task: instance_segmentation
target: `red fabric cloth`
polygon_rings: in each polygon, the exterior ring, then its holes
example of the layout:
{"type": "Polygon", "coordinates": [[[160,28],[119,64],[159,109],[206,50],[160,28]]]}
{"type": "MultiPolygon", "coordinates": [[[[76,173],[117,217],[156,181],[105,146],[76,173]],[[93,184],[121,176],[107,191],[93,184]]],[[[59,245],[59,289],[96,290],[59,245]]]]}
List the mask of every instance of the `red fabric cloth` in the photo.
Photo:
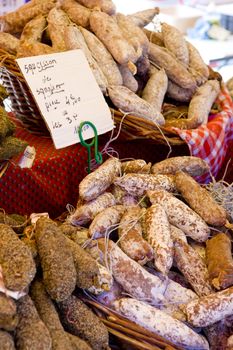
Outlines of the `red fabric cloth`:
{"type": "Polygon", "coordinates": [[[30,214],[33,212],[48,212],[53,217],[59,215],[66,210],[66,204],[71,203],[75,205],[77,200],[78,190],[78,185],[81,179],[86,175],[87,159],[86,149],[79,144],[58,150],[55,149],[50,138],[33,135],[23,128],[18,126],[16,135],[25,140],[36,149],[36,157],[33,165],[31,169],[21,169],[17,164],[17,160],[11,162],[6,172],[0,180],[0,206],[8,213],[30,214]]]}

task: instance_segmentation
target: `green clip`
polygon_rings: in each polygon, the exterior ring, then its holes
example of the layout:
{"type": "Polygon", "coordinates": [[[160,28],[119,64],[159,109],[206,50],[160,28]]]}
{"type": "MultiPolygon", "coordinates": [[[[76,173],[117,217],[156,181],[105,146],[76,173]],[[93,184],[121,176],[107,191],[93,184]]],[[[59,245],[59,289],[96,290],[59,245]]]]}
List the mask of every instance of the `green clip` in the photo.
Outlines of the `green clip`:
{"type": "Polygon", "coordinates": [[[94,157],[97,164],[101,164],[103,160],[102,161],[102,156],[101,152],[98,151],[98,135],[97,130],[94,124],[88,121],[83,121],[85,122],[81,122],[79,127],[78,132],[80,140],[81,145],[87,148],[88,154],[88,173],[92,172],[91,171],[90,165],[91,163],[91,148],[94,144],[94,157]],[[82,133],[82,129],[85,125],[89,125],[93,130],[94,134],[94,137],[90,143],[87,143],[83,138],[82,133]]]}

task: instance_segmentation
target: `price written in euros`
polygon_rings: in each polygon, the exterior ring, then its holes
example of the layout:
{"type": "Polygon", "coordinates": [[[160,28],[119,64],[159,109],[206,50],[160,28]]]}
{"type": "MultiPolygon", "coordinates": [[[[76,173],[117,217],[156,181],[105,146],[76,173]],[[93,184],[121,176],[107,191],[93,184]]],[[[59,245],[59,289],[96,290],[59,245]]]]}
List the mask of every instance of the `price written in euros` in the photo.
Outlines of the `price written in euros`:
{"type": "MultiPolygon", "coordinates": [[[[76,131],[74,131],[76,134],[79,127],[76,122],[77,121],[79,117],[77,113],[75,113],[66,117],[64,122],[62,122],[58,120],[52,122],[52,125],[53,129],[58,129],[65,126],[66,125],[70,125],[74,123],[75,122],[74,129],[76,131]]],[[[68,114],[67,111],[64,111],[63,114],[63,116],[68,114]]]]}

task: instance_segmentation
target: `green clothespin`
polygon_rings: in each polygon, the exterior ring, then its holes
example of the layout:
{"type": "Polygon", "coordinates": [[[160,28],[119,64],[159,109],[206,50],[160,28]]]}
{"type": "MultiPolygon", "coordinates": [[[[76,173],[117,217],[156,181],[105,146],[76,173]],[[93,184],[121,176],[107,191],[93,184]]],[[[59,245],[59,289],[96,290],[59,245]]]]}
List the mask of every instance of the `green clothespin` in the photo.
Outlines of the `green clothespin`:
{"type": "Polygon", "coordinates": [[[102,156],[101,152],[98,151],[98,135],[97,130],[94,124],[88,121],[83,121],[85,122],[81,122],[79,127],[78,132],[80,140],[81,145],[87,148],[88,154],[88,173],[92,172],[91,171],[90,165],[91,161],[91,147],[94,146],[94,157],[97,164],[101,164],[103,160],[102,161],[102,156]],[[94,137],[90,143],[87,143],[83,138],[82,133],[82,129],[85,125],[89,125],[93,130],[94,134],[94,137]]]}

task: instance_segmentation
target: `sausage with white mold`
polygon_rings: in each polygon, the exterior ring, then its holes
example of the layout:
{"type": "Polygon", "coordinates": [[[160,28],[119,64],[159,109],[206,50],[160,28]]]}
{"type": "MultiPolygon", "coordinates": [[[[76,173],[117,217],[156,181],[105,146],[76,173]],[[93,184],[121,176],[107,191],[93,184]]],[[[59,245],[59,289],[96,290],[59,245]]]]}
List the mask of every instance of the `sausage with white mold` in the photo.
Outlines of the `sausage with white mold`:
{"type": "Polygon", "coordinates": [[[188,242],[187,243],[187,238],[184,232],[180,229],[175,226],[170,224],[170,227],[171,237],[174,243],[177,239],[181,240],[185,243],[187,244],[188,242]]]}
{"type": "Polygon", "coordinates": [[[203,219],[187,205],[167,191],[161,190],[156,191],[148,191],[147,194],[152,204],[160,203],[163,205],[168,216],[168,219],[171,224],[181,229],[186,235],[199,242],[203,242],[207,240],[211,231],[203,219]]]}
{"type": "Polygon", "coordinates": [[[126,209],[123,205],[116,205],[105,209],[96,215],[94,219],[89,227],[89,236],[93,239],[95,239],[107,236],[107,234],[111,232],[110,230],[119,225],[122,217],[126,209]]]}
{"type": "Polygon", "coordinates": [[[67,222],[72,224],[73,225],[84,225],[90,223],[98,213],[104,210],[105,208],[110,207],[116,204],[116,201],[114,196],[110,193],[107,193],[107,192],[100,195],[95,199],[86,203],[77,206],[76,210],[67,218],[67,222]]]}
{"type": "Polygon", "coordinates": [[[226,223],[226,212],[224,208],[218,204],[208,191],[198,183],[189,175],[184,172],[180,171],[175,174],[175,180],[177,189],[185,200],[194,211],[208,224],[214,226],[224,226],[226,223]]]}
{"type": "Polygon", "coordinates": [[[216,293],[213,293],[207,296],[202,297],[196,300],[191,301],[182,307],[182,311],[186,314],[188,322],[192,325],[196,327],[206,327],[211,325],[221,320],[225,317],[232,315],[233,311],[233,287],[224,290],[216,293]]]}
{"type": "Polygon", "coordinates": [[[79,194],[81,199],[87,201],[92,200],[96,198],[108,188],[114,181],[115,177],[119,176],[121,169],[121,164],[119,158],[111,157],[102,164],[94,171],[86,176],[79,184],[79,194]]]}
{"type": "Polygon", "coordinates": [[[119,240],[119,244],[122,250],[132,259],[136,261],[141,265],[143,265],[152,260],[154,256],[152,247],[148,243],[142,236],[142,229],[140,221],[139,221],[141,213],[141,208],[137,206],[133,206],[129,208],[128,207],[122,218],[118,230],[119,240]]]}
{"type": "Polygon", "coordinates": [[[113,305],[116,311],[121,313],[125,317],[129,319],[135,323],[156,334],[160,335],[177,345],[182,347],[183,349],[208,350],[209,346],[207,340],[202,336],[196,333],[190,328],[183,323],[177,320],[160,310],[143,302],[139,301],[135,299],[127,298],[122,298],[122,299],[115,301],[113,305]]]}
{"type": "Polygon", "coordinates": [[[157,204],[147,209],[146,214],[145,220],[146,228],[146,238],[148,242],[154,250],[154,264],[157,270],[166,275],[170,269],[172,265],[173,259],[173,242],[171,236],[170,227],[167,215],[165,211],[161,205],[157,204]]]}
{"type": "Polygon", "coordinates": [[[170,175],[166,175],[140,174],[129,173],[129,174],[124,175],[115,179],[114,183],[119,186],[125,190],[130,194],[138,196],[142,196],[146,194],[147,191],[153,191],[158,189],[162,189],[173,192],[175,189],[174,176],[170,175]]]}
{"type": "Polygon", "coordinates": [[[183,171],[186,173],[190,174],[192,176],[200,176],[210,171],[210,168],[207,162],[202,159],[198,157],[190,156],[177,156],[179,157],[174,157],[166,159],[152,165],[151,172],[151,173],[156,174],[171,174],[175,175],[177,171],[183,171]]]}
{"type": "Polygon", "coordinates": [[[214,292],[209,282],[209,276],[207,267],[203,260],[200,256],[190,245],[179,239],[175,239],[174,244],[174,259],[178,268],[182,273],[190,284],[198,296],[203,296],[208,295],[214,292]]]}
{"type": "Polygon", "coordinates": [[[157,305],[161,304],[162,300],[164,299],[163,296],[167,286],[167,280],[165,277],[163,280],[158,277],[151,274],[136,262],[127,256],[113,241],[109,240],[107,246],[104,239],[98,239],[98,246],[109,262],[109,266],[112,272],[114,278],[122,287],[125,291],[137,299],[146,301],[152,304],[157,305]]]}

